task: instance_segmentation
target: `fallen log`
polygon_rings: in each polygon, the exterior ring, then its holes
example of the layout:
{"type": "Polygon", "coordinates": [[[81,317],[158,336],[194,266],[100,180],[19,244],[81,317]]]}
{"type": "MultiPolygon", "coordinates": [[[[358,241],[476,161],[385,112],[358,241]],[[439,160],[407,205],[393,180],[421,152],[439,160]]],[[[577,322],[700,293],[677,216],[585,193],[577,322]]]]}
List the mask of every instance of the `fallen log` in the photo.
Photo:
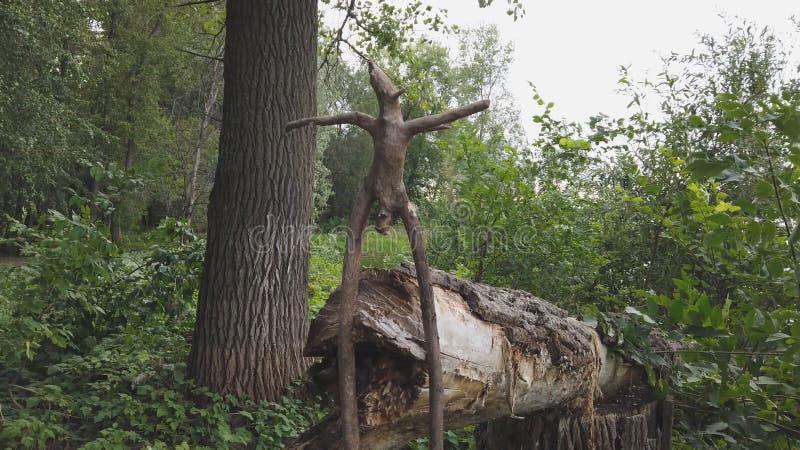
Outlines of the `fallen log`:
{"type": "MultiPolygon", "coordinates": [[[[609,352],[594,329],[571,317],[563,310],[525,292],[483,285],[459,279],[445,272],[431,270],[438,321],[444,379],[445,427],[450,429],[506,417],[516,418],[555,408],[571,411],[585,411],[590,418],[596,398],[607,397],[642,380],[641,370],[609,352]]],[[[413,265],[405,263],[391,270],[367,269],[361,273],[353,330],[357,357],[357,382],[361,448],[376,449],[398,448],[411,439],[425,434],[428,403],[424,342],[419,297],[413,265]]],[[[309,370],[312,379],[335,396],[337,391],[336,342],[339,300],[336,290],[324,308],[312,322],[305,351],[306,356],[323,358],[309,370]]],[[[341,446],[338,416],[335,412],[287,446],[296,449],[327,449],[341,446]]]]}

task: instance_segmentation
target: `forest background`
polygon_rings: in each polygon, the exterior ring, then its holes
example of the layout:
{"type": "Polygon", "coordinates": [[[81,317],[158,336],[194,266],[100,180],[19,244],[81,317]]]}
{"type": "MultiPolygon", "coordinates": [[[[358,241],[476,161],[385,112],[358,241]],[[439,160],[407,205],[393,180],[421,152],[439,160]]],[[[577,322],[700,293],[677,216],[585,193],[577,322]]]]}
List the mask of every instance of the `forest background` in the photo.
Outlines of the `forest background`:
{"type": "MultiPolygon", "coordinates": [[[[351,42],[337,42],[337,26],[320,28],[318,106],[321,114],[354,110],[376,112],[364,64],[339,55],[349,45],[376,58],[406,92],[403,113],[412,118],[488,97],[492,109],[437,135],[415,139],[409,147],[404,180],[426,226],[432,266],[481,282],[525,290],[559,305],[615,338],[625,356],[647,367],[649,382],[676,401],[675,447],[797,449],[800,441],[800,255],[800,85],[790,46],[760,25],[733,19],[722,36],[700,35],[695,52],[665,56],[663,71],[651,80],[636,80],[621,68],[618,94],[628,99],[628,113],[620,117],[598,114],[577,123],[558,118],[557,99],[542,98],[533,84],[529,93],[541,108],[531,119],[540,132],[528,134],[507,85],[514,44],[503,41],[494,27],[460,30],[439,10],[414,1],[402,6],[365,4],[351,42]],[[661,354],[639,350],[652,329],[687,344],[675,368],[661,354]],[[453,51],[414,34],[414,26],[455,36],[460,45],[453,51]],[[641,108],[642,98],[659,99],[658,115],[641,108]]],[[[162,1],[9,1],[0,6],[0,27],[8,37],[0,45],[0,234],[4,264],[0,265],[0,446],[12,448],[150,446],[156,448],[276,447],[320,417],[328,406],[325,399],[289,395],[269,402],[219,395],[194,385],[183,376],[194,324],[199,278],[202,269],[208,197],[214,181],[223,96],[224,4],[202,3],[175,7],[162,1]]],[[[354,194],[371,161],[371,139],[354,127],[340,125],[317,133],[309,304],[312,317],[339,282],[345,223],[354,194]]],[[[387,238],[368,233],[363,265],[388,268],[410,256],[400,228],[387,238]]],[[[447,433],[453,449],[472,446],[469,430],[447,433]]]]}

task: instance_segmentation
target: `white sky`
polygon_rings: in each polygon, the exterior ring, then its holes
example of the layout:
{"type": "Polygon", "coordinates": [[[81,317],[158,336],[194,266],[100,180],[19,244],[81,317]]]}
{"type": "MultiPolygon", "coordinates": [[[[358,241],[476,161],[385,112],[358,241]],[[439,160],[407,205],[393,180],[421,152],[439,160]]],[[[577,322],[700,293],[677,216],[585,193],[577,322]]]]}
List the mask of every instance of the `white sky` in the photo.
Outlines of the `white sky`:
{"type": "MultiPolygon", "coordinates": [[[[534,82],[545,100],[555,102],[555,115],[576,121],[582,121],[599,112],[620,116],[626,113],[627,99],[616,93],[619,65],[631,65],[631,74],[640,81],[646,73],[655,77],[661,70],[660,56],[673,52],[686,53],[697,47],[697,32],[721,36],[726,30],[725,22],[719,15],[723,13],[732,18],[737,16],[750,20],[760,26],[770,25],[789,47],[789,34],[795,27],[789,19],[794,14],[800,16],[800,0],[678,0],[664,1],[642,0],[524,0],[526,15],[516,22],[505,14],[506,0],[498,0],[489,8],[479,9],[476,0],[436,0],[429,3],[448,10],[449,22],[466,28],[496,23],[503,39],[515,43],[515,61],[509,77],[510,88],[522,113],[522,122],[528,132],[533,130],[530,118],[536,109],[528,82],[534,82]]],[[[453,46],[454,42],[444,41],[445,45],[453,46]]]]}

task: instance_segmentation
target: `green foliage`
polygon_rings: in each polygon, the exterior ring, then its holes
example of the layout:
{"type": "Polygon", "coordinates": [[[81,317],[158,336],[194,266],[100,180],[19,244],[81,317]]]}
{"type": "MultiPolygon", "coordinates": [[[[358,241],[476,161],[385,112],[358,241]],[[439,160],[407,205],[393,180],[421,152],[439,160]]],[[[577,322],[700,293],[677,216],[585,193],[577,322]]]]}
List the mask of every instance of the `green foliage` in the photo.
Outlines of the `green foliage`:
{"type": "Polygon", "coordinates": [[[595,237],[600,227],[592,200],[571,196],[543,177],[541,167],[512,147],[494,150],[477,139],[472,128],[461,126],[454,142],[445,144],[458,174],[452,196],[439,204],[433,213],[437,223],[430,240],[432,260],[437,267],[448,268],[478,281],[524,289],[564,305],[574,304],[595,281],[595,272],[605,262],[597,247],[600,241],[595,237]]]}
{"type": "MultiPolygon", "coordinates": [[[[0,209],[18,220],[27,220],[31,223],[49,208],[64,209],[69,196],[64,193],[63,187],[76,187],[79,183],[71,169],[86,152],[81,143],[92,137],[101,138],[103,134],[84,116],[79,113],[81,104],[77,95],[87,74],[82,62],[91,47],[89,31],[84,24],[84,18],[90,9],[82,2],[64,2],[47,0],[36,2],[13,0],[0,4],[0,29],[4,30],[6,37],[0,47],[3,57],[0,67],[0,153],[0,209]]],[[[0,231],[5,220],[0,218],[0,231]]]]}
{"type": "Polygon", "coordinates": [[[309,279],[309,312],[312,317],[322,308],[331,292],[340,285],[342,273],[342,255],[339,251],[337,238],[331,234],[313,235],[311,246],[310,270],[309,279]]]}
{"type": "MultiPolygon", "coordinates": [[[[135,5],[118,1],[43,1],[34,3],[14,0],[0,5],[0,27],[8,33],[0,69],[0,186],[0,209],[16,220],[32,225],[51,208],[66,213],[73,192],[89,197],[109,190],[108,179],[96,180],[89,167],[117,167],[143,181],[137,190],[122,191],[113,199],[115,224],[131,231],[142,223],[150,230],[167,214],[180,215],[187,195],[185,174],[192,171],[195,147],[200,147],[199,181],[195,196],[202,200],[207,193],[213,169],[209,160],[215,156],[216,123],[212,121],[198,134],[202,116],[213,116],[215,101],[204,107],[207,92],[221,90],[221,70],[214,72],[216,81],[208,83],[207,68],[194,60],[206,61],[181,50],[203,54],[218,41],[220,30],[214,28],[223,8],[206,5],[193,8],[174,8],[161,2],[148,0],[135,5]]],[[[7,220],[1,219],[0,233],[6,232],[7,220]]]]}
{"type": "Polygon", "coordinates": [[[585,320],[597,327],[620,354],[646,368],[649,381],[677,399],[676,447],[795,449],[800,435],[796,389],[800,367],[797,336],[799,208],[798,112],[800,107],[796,81],[778,76],[784,64],[778,42],[766,31],[757,34],[750,26],[734,27],[722,41],[703,38],[706,51],[666,61],[680,64],[681,76],[665,70],[662,81],[643,84],[662,96],[664,118],[654,119],[638,109],[643,95],[623,72],[622,83],[632,97],[632,116],[620,120],[598,115],[590,120],[588,129],[553,118],[553,106],[535,93],[534,98],[545,109],[533,119],[542,129],[531,153],[512,146],[493,146],[492,133],[482,135],[474,125],[461,126],[440,141],[457,176],[428,215],[438,225],[431,237],[431,253],[435,266],[490,283],[523,288],[575,311],[583,310],[585,320]],[[650,349],[652,336],[682,344],[677,361],[666,357],[669,348],[650,349]]]}
{"type": "Polygon", "coordinates": [[[73,447],[99,448],[140,446],[158,448],[281,448],[283,440],[319,419],[324,412],[314,400],[307,401],[285,398],[279,403],[257,403],[242,398],[222,397],[195,386],[184,377],[204,246],[183,223],[172,219],[165,221],[144,240],[150,245],[141,251],[124,253],[109,240],[107,229],[98,228],[88,220],[89,206],[81,205],[83,214],[63,215],[53,212],[43,229],[33,230],[16,223],[14,231],[27,237],[23,253],[33,257],[20,267],[0,267],[0,339],[4,344],[0,352],[0,400],[3,410],[0,447],[17,448],[73,447]]]}
{"type": "MultiPolygon", "coordinates": [[[[352,1],[336,0],[321,0],[325,8],[320,8],[322,15],[336,11],[343,13],[345,20],[340,26],[342,30],[346,27],[356,38],[355,42],[348,42],[352,48],[357,48],[360,53],[370,55],[386,52],[393,57],[406,57],[410,55],[409,43],[415,40],[413,33],[421,25],[433,31],[448,31],[452,28],[444,23],[445,10],[437,9],[419,0],[408,1],[400,4],[367,0],[352,1]]],[[[342,38],[342,31],[337,26],[327,30],[324,26],[320,33],[325,43],[323,52],[326,58],[339,52],[342,38]]]]}
{"type": "Polygon", "coordinates": [[[80,352],[90,347],[104,336],[130,328],[158,332],[160,328],[148,329],[153,324],[174,323],[191,323],[193,315],[194,288],[202,257],[202,248],[182,223],[171,220],[153,232],[152,248],[140,255],[122,254],[117,246],[109,241],[107,231],[98,228],[88,220],[89,207],[82,205],[83,215],[72,214],[70,218],[53,211],[43,230],[27,229],[18,224],[17,232],[25,235],[27,241],[21,252],[34,257],[29,263],[8,270],[1,291],[9,306],[2,330],[9,344],[0,349],[0,357],[11,367],[27,358],[36,365],[48,363],[50,353],[62,348],[80,352]],[[160,243],[182,233],[191,242],[167,253],[160,243]]]}
{"type": "Polygon", "coordinates": [[[643,224],[655,247],[667,250],[667,261],[649,260],[658,267],[672,266],[657,283],[641,285],[642,308],[677,342],[682,342],[681,363],[672,368],[668,390],[678,399],[678,447],[795,449],[800,435],[796,390],[800,368],[797,343],[798,265],[794,233],[798,211],[797,190],[799,174],[796,164],[798,95],[792,81],[782,81],[778,74],[783,64],[774,38],[765,30],[757,35],[750,26],[734,27],[723,42],[704,37],[705,51],[680,60],[684,75],[674,77],[666,70],[664,111],[668,118],[662,122],[650,121],[635,113],[626,124],[618,123],[614,134],[627,137],[629,144],[620,149],[642,163],[625,169],[628,183],[617,187],[633,210],[647,218],[643,224]]]}
{"type": "Polygon", "coordinates": [[[782,308],[767,312],[747,302],[730,298],[722,305],[713,304],[714,300],[698,288],[696,280],[686,275],[681,280],[675,279],[676,290],[672,296],[645,294],[649,301],[648,308],[661,317],[661,327],[671,330],[671,337],[687,345],[680,351],[682,362],[674,368],[670,380],[671,388],[681,404],[679,425],[683,438],[694,447],[712,445],[718,448],[794,448],[797,439],[798,411],[796,404],[796,389],[800,365],[796,309],[782,308]]]}
{"type": "Polygon", "coordinates": [[[16,448],[43,448],[48,445],[93,448],[145,447],[162,448],[247,448],[274,449],[282,448],[283,441],[320,418],[325,413],[315,403],[284,398],[278,403],[260,402],[221,396],[196,387],[182,377],[186,366],[181,362],[188,354],[184,337],[172,334],[155,336],[137,332],[128,332],[103,339],[86,354],[65,356],[59,363],[51,365],[42,379],[30,380],[23,386],[8,383],[4,423],[0,436],[0,445],[16,448]]]}

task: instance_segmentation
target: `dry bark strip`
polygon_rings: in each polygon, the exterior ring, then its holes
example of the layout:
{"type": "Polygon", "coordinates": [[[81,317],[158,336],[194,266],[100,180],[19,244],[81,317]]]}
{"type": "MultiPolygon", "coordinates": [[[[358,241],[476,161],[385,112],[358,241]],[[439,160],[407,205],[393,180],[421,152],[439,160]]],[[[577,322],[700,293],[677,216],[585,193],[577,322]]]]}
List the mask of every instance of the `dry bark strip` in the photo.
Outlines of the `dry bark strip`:
{"type": "MultiPolygon", "coordinates": [[[[457,428],[498,418],[526,416],[550,408],[574,411],[591,409],[593,400],[602,396],[610,396],[641,379],[641,371],[609,353],[594,329],[568,316],[566,312],[525,292],[493,287],[462,280],[439,270],[430,270],[439,327],[444,388],[444,416],[446,428],[457,428]]],[[[421,304],[413,265],[405,263],[391,270],[369,269],[361,272],[357,300],[354,306],[353,333],[358,360],[357,375],[361,449],[396,449],[409,440],[424,434],[424,423],[429,404],[427,394],[429,384],[426,371],[421,304]]],[[[310,370],[314,381],[333,393],[337,392],[336,347],[342,289],[334,292],[325,307],[312,322],[305,355],[324,358],[310,370]]],[[[332,448],[341,442],[338,413],[334,413],[291,444],[289,448],[317,449],[332,448]]]]}
{"type": "Polygon", "coordinates": [[[422,304],[422,320],[425,338],[430,390],[429,438],[431,450],[443,450],[443,404],[442,377],[436,314],[433,304],[433,292],[429,277],[428,260],[424,243],[423,231],[414,206],[410,201],[403,180],[404,162],[408,145],[411,139],[418,134],[447,129],[449,123],[489,108],[488,99],[438,114],[404,121],[399,100],[404,91],[396,88],[386,74],[370,60],[369,64],[370,82],[379,102],[379,116],[375,118],[360,112],[300,119],[287,124],[287,131],[310,125],[352,124],[369,132],[373,140],[374,150],[372,166],[358,193],[350,216],[342,279],[340,290],[341,304],[338,323],[338,362],[339,394],[345,449],[359,448],[359,429],[356,394],[356,365],[352,335],[355,303],[359,288],[359,273],[361,269],[362,238],[374,202],[378,202],[379,210],[375,228],[382,233],[388,232],[395,217],[401,217],[409,239],[419,281],[419,294],[422,304]]]}

